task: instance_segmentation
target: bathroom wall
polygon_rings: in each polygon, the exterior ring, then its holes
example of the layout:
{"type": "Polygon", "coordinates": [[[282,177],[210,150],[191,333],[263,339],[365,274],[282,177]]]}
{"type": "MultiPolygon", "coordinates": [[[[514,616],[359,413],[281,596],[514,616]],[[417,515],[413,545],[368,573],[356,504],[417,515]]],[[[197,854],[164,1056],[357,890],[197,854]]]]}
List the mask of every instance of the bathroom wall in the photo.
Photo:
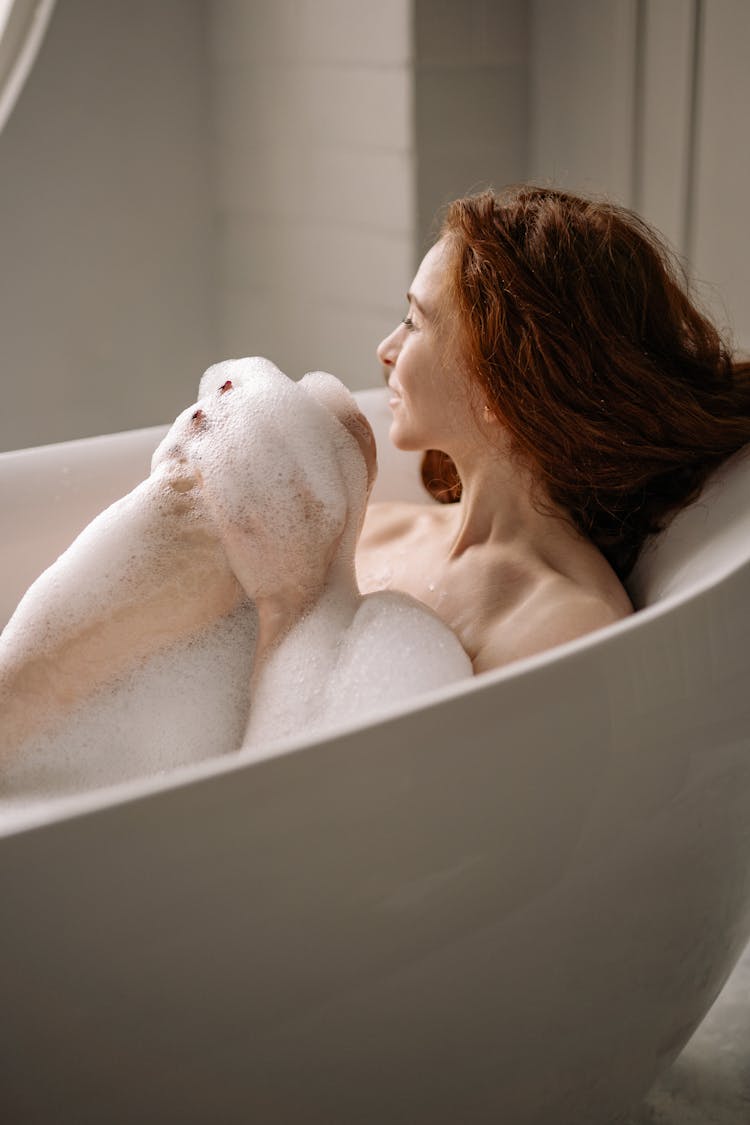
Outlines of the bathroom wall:
{"type": "Polygon", "coordinates": [[[750,140],[750,71],[747,64],[747,49],[750,42],[750,5],[744,0],[704,0],[700,42],[699,95],[696,99],[696,146],[694,184],[694,220],[691,248],[696,276],[711,283],[702,287],[702,293],[717,317],[725,320],[743,349],[750,353],[750,140]]]}
{"type": "Polygon", "coordinates": [[[56,6],[40,54],[0,140],[0,367],[1,375],[0,450],[167,421],[193,399],[198,375],[217,353],[211,172],[207,157],[209,126],[206,55],[206,10],[202,0],[62,0],[56,6]]]}
{"type": "Polygon", "coordinates": [[[644,214],[681,252],[688,252],[693,237],[696,109],[695,98],[699,97],[697,70],[698,4],[693,0],[534,0],[530,6],[530,178],[585,192],[609,195],[644,214]]]}
{"type": "Polygon", "coordinates": [[[210,16],[221,301],[221,351],[227,355],[267,354],[294,378],[313,368],[334,371],[353,388],[373,385],[380,377],[374,347],[403,313],[403,297],[413,272],[415,232],[415,143],[413,111],[411,0],[240,0],[210,0],[210,16]]]}
{"type": "Polygon", "coordinates": [[[661,231],[688,262],[696,296],[742,348],[750,352],[750,229],[747,222],[747,200],[750,193],[750,152],[747,117],[750,100],[750,73],[743,58],[750,38],[750,6],[743,0],[550,0],[530,0],[530,178],[592,192],[609,194],[639,211],[661,231]]]}
{"type": "Polygon", "coordinates": [[[535,181],[587,192],[608,192],[628,204],[632,203],[633,173],[636,0],[531,0],[530,7],[530,74],[529,97],[530,135],[527,175],[535,181]]]}
{"type": "Polygon", "coordinates": [[[0,449],[169,420],[193,395],[198,372],[217,357],[267,353],[294,377],[316,367],[333,370],[356,389],[379,381],[374,346],[404,312],[403,294],[432,233],[436,209],[458,193],[528,178],[611,194],[645,213],[692,262],[700,296],[750,350],[750,278],[746,214],[750,177],[746,116],[750,84],[742,46],[750,40],[750,6],[743,0],[381,0],[77,0],[60,0],[30,79],[0,140],[0,352],[3,382],[0,449]]]}
{"type": "Polygon", "coordinates": [[[416,177],[418,258],[425,252],[434,237],[436,215],[444,204],[461,195],[489,186],[500,187],[527,177],[530,135],[529,104],[531,7],[526,0],[465,0],[461,4],[445,0],[414,0],[415,39],[414,60],[416,177]]]}

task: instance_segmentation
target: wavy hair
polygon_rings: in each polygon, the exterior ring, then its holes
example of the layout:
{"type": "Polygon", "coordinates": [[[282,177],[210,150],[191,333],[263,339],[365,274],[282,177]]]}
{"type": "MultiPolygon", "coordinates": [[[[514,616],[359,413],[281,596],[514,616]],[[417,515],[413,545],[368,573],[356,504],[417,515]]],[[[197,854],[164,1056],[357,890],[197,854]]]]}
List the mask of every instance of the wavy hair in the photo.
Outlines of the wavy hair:
{"type": "MultiPolygon", "coordinates": [[[[586,199],[558,190],[524,185],[500,194],[488,191],[450,203],[440,232],[450,249],[444,297],[448,314],[455,320],[470,372],[486,403],[510,436],[514,451],[527,463],[549,499],[566,512],[574,525],[600,549],[622,581],[628,576],[647,537],[663,529],[671,516],[697,496],[712,470],[750,440],[750,362],[737,362],[712,323],[694,304],[680,263],[657,234],[636,214],[613,203],[586,199]]],[[[423,461],[423,480],[433,495],[445,502],[460,497],[460,481],[448,455],[429,450],[423,461]]]]}

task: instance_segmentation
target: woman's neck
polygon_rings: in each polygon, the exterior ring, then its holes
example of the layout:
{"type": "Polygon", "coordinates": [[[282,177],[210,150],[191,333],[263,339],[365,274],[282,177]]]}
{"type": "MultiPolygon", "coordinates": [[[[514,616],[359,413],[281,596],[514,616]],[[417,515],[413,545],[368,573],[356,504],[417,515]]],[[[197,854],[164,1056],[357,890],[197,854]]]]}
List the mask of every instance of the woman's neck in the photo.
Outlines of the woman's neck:
{"type": "Polygon", "coordinates": [[[462,483],[462,497],[456,506],[454,536],[448,557],[456,559],[471,547],[485,545],[503,546],[518,545],[522,550],[546,555],[556,542],[569,545],[572,537],[577,538],[577,534],[561,512],[544,503],[545,498],[531,472],[516,459],[502,454],[488,456],[486,446],[481,450],[457,451],[453,458],[462,483]]]}

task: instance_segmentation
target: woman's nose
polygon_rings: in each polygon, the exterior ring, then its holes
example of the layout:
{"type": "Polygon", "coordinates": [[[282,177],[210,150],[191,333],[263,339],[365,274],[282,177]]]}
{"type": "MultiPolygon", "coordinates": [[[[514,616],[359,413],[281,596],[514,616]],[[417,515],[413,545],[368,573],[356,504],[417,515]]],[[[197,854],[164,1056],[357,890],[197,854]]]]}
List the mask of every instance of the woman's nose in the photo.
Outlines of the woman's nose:
{"type": "Polygon", "coordinates": [[[381,341],[377,348],[377,356],[380,363],[384,366],[392,367],[395,362],[397,352],[396,341],[395,342],[396,331],[393,331],[381,341]]]}

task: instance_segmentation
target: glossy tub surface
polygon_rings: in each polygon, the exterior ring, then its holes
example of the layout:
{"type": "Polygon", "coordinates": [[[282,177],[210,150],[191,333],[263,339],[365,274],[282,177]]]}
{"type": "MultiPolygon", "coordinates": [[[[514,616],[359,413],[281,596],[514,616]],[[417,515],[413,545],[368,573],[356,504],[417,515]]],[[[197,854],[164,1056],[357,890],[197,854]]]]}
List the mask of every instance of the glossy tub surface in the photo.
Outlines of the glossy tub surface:
{"type": "MultiPolygon", "coordinates": [[[[617,1120],[674,1058],[712,1003],[750,935],[750,514],[750,461],[741,455],[644,558],[632,585],[642,609],[631,619],[538,657],[452,687],[361,729],[357,726],[251,765],[227,758],[89,795],[0,840],[0,1104],[4,1121],[21,1122],[178,1122],[445,1125],[603,1125],[617,1120]]],[[[0,455],[1,574],[5,617],[34,576],[99,509],[143,477],[161,429],[0,455]]],[[[383,395],[368,391],[358,397],[376,423],[383,466],[379,495],[417,495],[415,460],[387,453],[383,395]]]]}

